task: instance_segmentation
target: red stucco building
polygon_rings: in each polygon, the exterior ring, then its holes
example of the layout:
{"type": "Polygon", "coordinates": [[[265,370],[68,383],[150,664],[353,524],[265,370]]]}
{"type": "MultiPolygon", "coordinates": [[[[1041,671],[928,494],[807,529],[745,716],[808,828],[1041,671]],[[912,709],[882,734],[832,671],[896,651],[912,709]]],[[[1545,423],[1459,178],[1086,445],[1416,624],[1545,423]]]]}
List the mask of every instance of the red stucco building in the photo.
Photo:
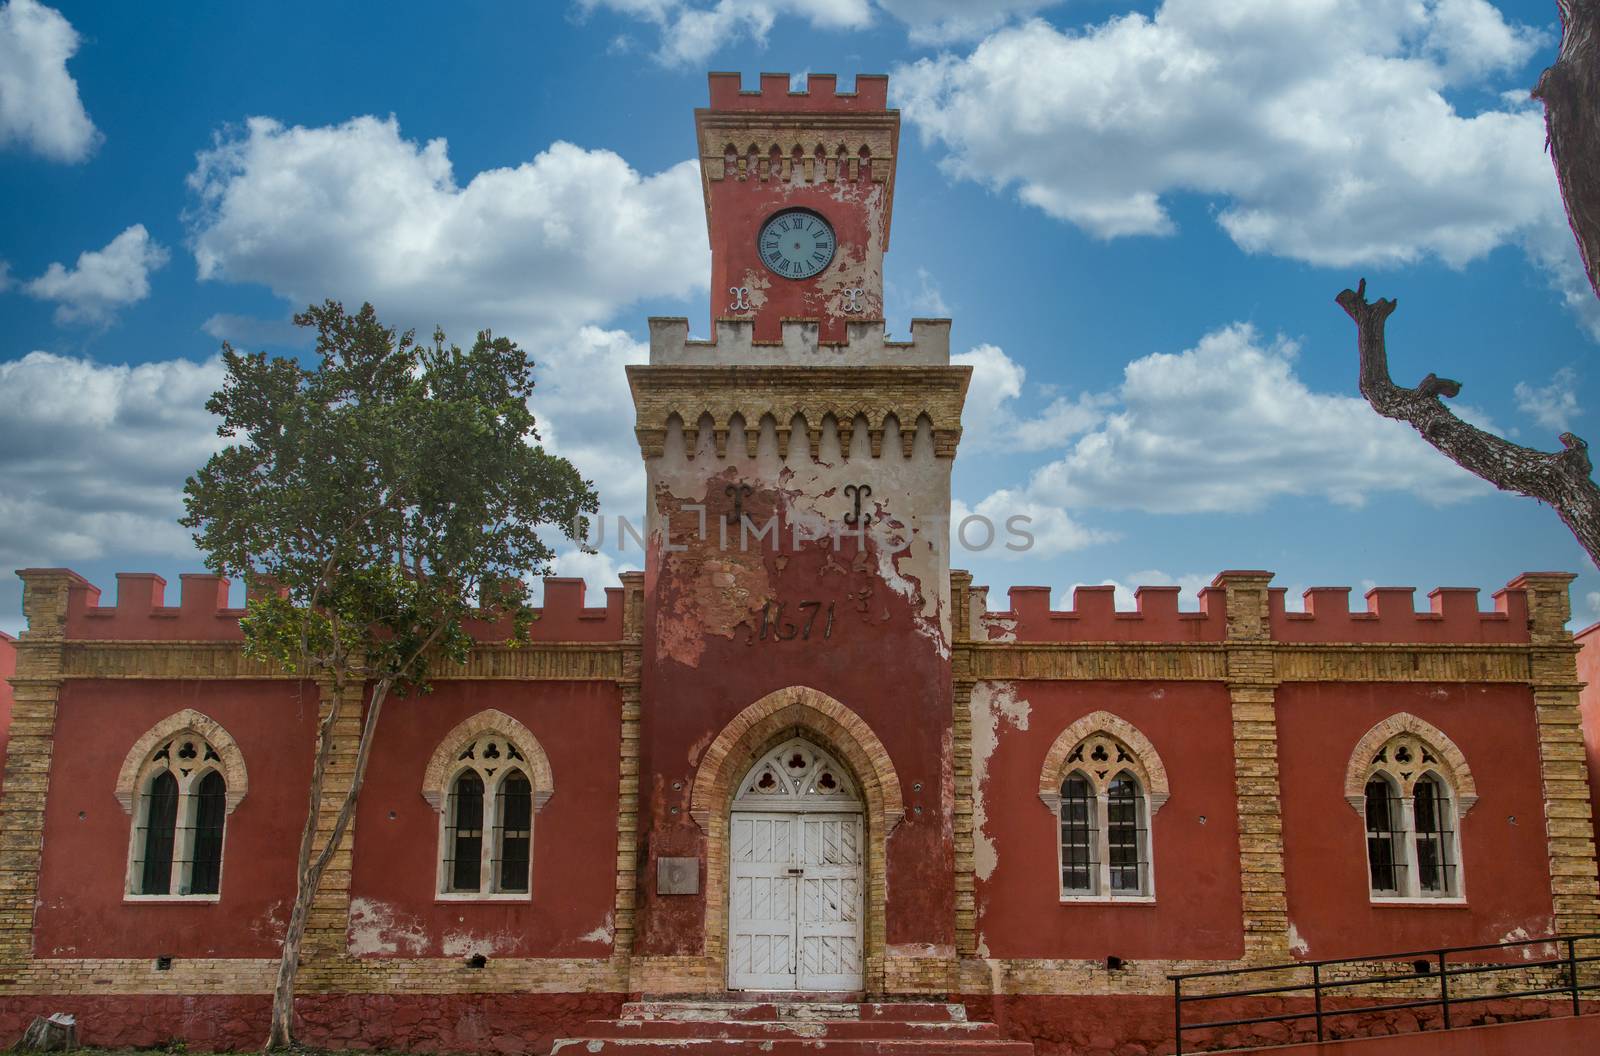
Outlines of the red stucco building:
{"type": "MultiPolygon", "coordinates": [[[[900,126],[883,78],[861,77],[850,94],[819,74],[799,93],[780,75],[744,92],[736,75],[714,74],[696,125],[713,259],[712,339],[691,340],[686,319],[652,319],[650,363],[627,368],[648,482],[645,569],[592,599],[578,580],[547,579],[533,647],[512,650],[489,637],[427,697],[388,705],[348,849],[335,861],[309,928],[298,1003],[304,1040],[321,1045],[545,1052],[561,1038],[598,1052],[653,1038],[695,1041],[704,1004],[829,994],[851,1029],[786,1034],[782,1022],[716,1036],[828,1044],[834,1052],[1171,1052],[1170,974],[1599,931],[1593,831],[1566,574],[1527,573],[1480,607],[1475,590],[1379,588],[1352,609],[1347,588],[1315,588],[1294,610],[1266,571],[1223,571],[1188,612],[1173,587],[1142,588],[1134,611],[1117,611],[1110,588],[1083,588],[1058,612],[1045,588],[1014,588],[1003,605],[949,563],[950,477],[970,368],[949,365],[949,320],[913,320],[910,341],[887,340],[881,312],[900,126]]],[[[0,829],[0,1026],[12,1032],[39,1010],[72,1009],[92,1043],[256,1046],[262,1038],[324,689],[246,659],[225,582],[186,575],[174,605],[156,576],[119,575],[114,604],[70,570],[28,569],[0,829]]]]}

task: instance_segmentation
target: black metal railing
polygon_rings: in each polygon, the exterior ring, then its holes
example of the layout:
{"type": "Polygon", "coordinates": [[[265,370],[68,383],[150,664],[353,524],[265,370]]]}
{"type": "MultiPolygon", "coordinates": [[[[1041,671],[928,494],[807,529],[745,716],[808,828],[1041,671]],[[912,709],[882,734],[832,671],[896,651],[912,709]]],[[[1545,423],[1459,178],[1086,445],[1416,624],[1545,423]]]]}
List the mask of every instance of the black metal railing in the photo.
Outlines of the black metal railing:
{"type": "MultiPolygon", "coordinates": [[[[1327,1040],[1325,1020],[1415,1009],[1437,1009],[1444,1029],[1452,1027],[1452,1006],[1559,994],[1570,996],[1572,1015],[1583,1015],[1582,993],[1600,989],[1600,981],[1584,981],[1578,966],[1600,961],[1600,953],[1579,954],[1578,943],[1600,939],[1600,933],[1550,936],[1490,944],[1466,946],[1170,975],[1174,999],[1175,1056],[1183,1056],[1185,1033],[1255,1025],[1315,1020],[1315,1041],[1327,1040]],[[1309,1007],[1270,1014],[1185,1022],[1184,1007],[1204,1002],[1272,997],[1310,999],[1309,1007]],[[1406,983],[1413,988],[1433,986],[1421,981],[1436,976],[1437,992],[1422,998],[1373,1004],[1345,1004],[1325,1008],[1324,997],[1352,993],[1351,988],[1406,983]],[[1559,984],[1519,989],[1451,993],[1451,980],[1550,968],[1546,982],[1559,975],[1559,984]],[[1309,972],[1310,980],[1283,985],[1184,993],[1185,982],[1284,972],[1309,972]],[[1450,955],[1549,947],[1555,955],[1544,956],[1536,949],[1523,955],[1525,959],[1505,962],[1476,961],[1449,963],[1450,955]],[[1403,973],[1327,978],[1330,966],[1370,964],[1376,967],[1391,962],[1407,963],[1403,973]]],[[[1231,1048],[1254,1047],[1313,1040],[1307,1037],[1253,1042],[1231,1040],[1231,1048]]]]}

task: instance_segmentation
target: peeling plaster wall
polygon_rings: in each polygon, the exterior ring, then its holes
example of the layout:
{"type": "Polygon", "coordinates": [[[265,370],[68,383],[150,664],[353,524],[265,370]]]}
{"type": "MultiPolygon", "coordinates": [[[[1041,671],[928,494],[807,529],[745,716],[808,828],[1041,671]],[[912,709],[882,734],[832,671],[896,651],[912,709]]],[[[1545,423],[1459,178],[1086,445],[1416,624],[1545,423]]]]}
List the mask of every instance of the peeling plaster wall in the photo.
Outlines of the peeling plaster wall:
{"type": "Polygon", "coordinates": [[[972,695],[977,926],[979,955],[998,958],[1234,959],[1243,953],[1242,905],[1230,703],[1225,687],[1214,683],[1014,682],[977,682],[972,695]],[[1071,722],[1101,709],[1133,723],[1152,743],[1168,770],[1172,794],[1151,822],[1156,901],[1152,904],[1060,901],[1056,818],[1039,797],[1041,769],[1052,742],[1071,722]]]}
{"type": "Polygon", "coordinates": [[[712,316],[753,315],[757,341],[779,341],[782,318],[821,319],[823,341],[843,341],[848,288],[863,289],[861,318],[881,318],[888,189],[865,173],[859,179],[807,183],[798,170],[790,180],[724,180],[711,184],[710,196],[713,267],[711,290],[712,316]],[[806,208],[825,216],[835,230],[837,251],[831,264],[814,278],[798,280],[776,276],[758,260],[757,232],[768,217],[787,208],[806,208]],[[729,287],[747,287],[752,313],[730,312],[729,287]]]}
{"type": "Polygon", "coordinates": [[[641,791],[647,845],[638,950],[649,955],[699,951],[705,906],[702,896],[656,896],[651,881],[656,856],[703,855],[703,835],[687,815],[689,790],[705,744],[739,711],[773,690],[802,684],[831,695],[861,716],[888,748],[906,797],[907,815],[888,843],[889,943],[948,948],[953,941],[952,763],[950,759],[949,592],[944,515],[949,503],[949,460],[936,458],[925,422],[906,460],[892,431],[874,459],[865,429],[854,430],[849,460],[842,458],[837,429],[825,427],[816,460],[799,432],[782,460],[770,420],[751,459],[737,426],[728,440],[726,458],[718,458],[707,428],[692,460],[686,456],[682,429],[669,429],[664,456],[647,463],[650,488],[641,791]],[[872,524],[859,540],[846,531],[835,550],[825,530],[855,511],[846,484],[867,484],[872,492],[862,508],[872,524]],[[778,533],[742,548],[727,488],[741,483],[753,488],[741,509],[759,531],[772,521],[778,533]],[[781,602],[792,638],[760,635],[764,606],[781,602]],[[809,638],[799,633],[809,611],[797,608],[801,601],[817,601],[809,638]]]}
{"type": "Polygon", "coordinates": [[[611,953],[616,860],[620,699],[614,686],[598,683],[458,680],[436,682],[434,692],[422,698],[391,701],[386,707],[358,808],[354,840],[350,949],[360,956],[606,957],[611,953]],[[423,773],[442,738],[459,723],[490,707],[504,712],[528,727],[549,757],[555,792],[534,818],[530,898],[506,900],[439,899],[436,894],[440,816],[421,795],[423,773]]]}
{"type": "Polygon", "coordinates": [[[1508,685],[1285,683],[1278,688],[1279,757],[1288,905],[1305,958],[1322,959],[1370,954],[1376,950],[1402,950],[1497,942],[1520,929],[1537,936],[1554,931],[1534,705],[1529,688],[1508,685]],[[1402,710],[1432,723],[1456,743],[1470,766],[1480,798],[1458,827],[1466,905],[1374,906],[1369,898],[1363,821],[1344,799],[1344,778],[1352,749],[1374,724],[1402,710]]]}
{"type": "Polygon", "coordinates": [[[295,853],[304,821],[319,698],[315,686],[280,682],[212,681],[147,682],[72,680],[62,687],[58,711],[35,929],[35,955],[42,957],[275,957],[295,890],[295,853]],[[223,724],[248,761],[252,780],[247,794],[226,821],[221,891],[224,902],[124,902],[133,820],[114,796],[119,764],[137,739],[158,722],[187,707],[197,710],[223,724]]]}

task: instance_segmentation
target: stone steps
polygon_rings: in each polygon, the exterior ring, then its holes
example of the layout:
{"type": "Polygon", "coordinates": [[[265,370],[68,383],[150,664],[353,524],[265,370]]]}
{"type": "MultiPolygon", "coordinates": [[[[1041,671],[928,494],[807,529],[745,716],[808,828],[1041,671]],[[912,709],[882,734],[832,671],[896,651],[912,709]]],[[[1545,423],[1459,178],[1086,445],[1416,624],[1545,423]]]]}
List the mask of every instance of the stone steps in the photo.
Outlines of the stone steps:
{"type": "Polygon", "coordinates": [[[968,1021],[964,1005],[938,1002],[857,1002],[824,1000],[764,1001],[736,1000],[646,1000],[625,1004],[618,1019],[592,1021],[584,1027],[581,1036],[558,1041],[551,1053],[566,1056],[633,1053],[644,1055],[668,1051],[685,1056],[727,1056],[755,1052],[768,1056],[1034,1056],[1031,1043],[1006,1040],[994,1023],[968,1021]]]}

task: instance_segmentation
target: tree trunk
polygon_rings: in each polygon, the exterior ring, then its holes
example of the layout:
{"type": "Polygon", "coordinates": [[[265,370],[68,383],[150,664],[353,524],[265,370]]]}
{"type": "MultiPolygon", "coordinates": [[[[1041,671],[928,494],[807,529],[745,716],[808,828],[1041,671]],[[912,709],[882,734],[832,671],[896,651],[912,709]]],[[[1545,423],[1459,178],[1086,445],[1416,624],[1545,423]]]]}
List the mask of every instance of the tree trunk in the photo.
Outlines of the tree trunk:
{"type": "Polygon", "coordinates": [[[1592,289],[1600,298],[1600,0],[1556,0],[1562,26],[1562,38],[1556,62],[1544,71],[1532,94],[1544,104],[1548,147],[1571,227],[1592,289]]]}
{"type": "Polygon", "coordinates": [[[319,727],[319,740],[310,789],[310,801],[297,863],[298,888],[286,931],[274,992],[269,1031],[265,1052],[293,1046],[294,989],[307,920],[329,863],[340,848],[354,814],[379,715],[392,682],[386,678],[374,684],[364,718],[352,780],[325,845],[313,860],[312,855],[322,800],[323,787],[334,743],[334,730],[343,705],[343,681],[336,680],[328,716],[319,727]]]}
{"type": "Polygon", "coordinates": [[[1514,492],[1547,503],[1559,514],[1593,561],[1600,568],[1600,490],[1591,477],[1592,467],[1585,442],[1570,432],[1561,434],[1562,452],[1546,452],[1516,444],[1460,420],[1439,398],[1459,395],[1460,383],[1429,374],[1414,389],[1395,385],[1389,372],[1384,333],[1385,321],[1398,305],[1392,298],[1367,302],[1364,278],[1355,291],[1343,290],[1336,300],[1357,324],[1361,394],[1380,415],[1411,424],[1424,439],[1463,468],[1503,490],[1514,492]]]}

